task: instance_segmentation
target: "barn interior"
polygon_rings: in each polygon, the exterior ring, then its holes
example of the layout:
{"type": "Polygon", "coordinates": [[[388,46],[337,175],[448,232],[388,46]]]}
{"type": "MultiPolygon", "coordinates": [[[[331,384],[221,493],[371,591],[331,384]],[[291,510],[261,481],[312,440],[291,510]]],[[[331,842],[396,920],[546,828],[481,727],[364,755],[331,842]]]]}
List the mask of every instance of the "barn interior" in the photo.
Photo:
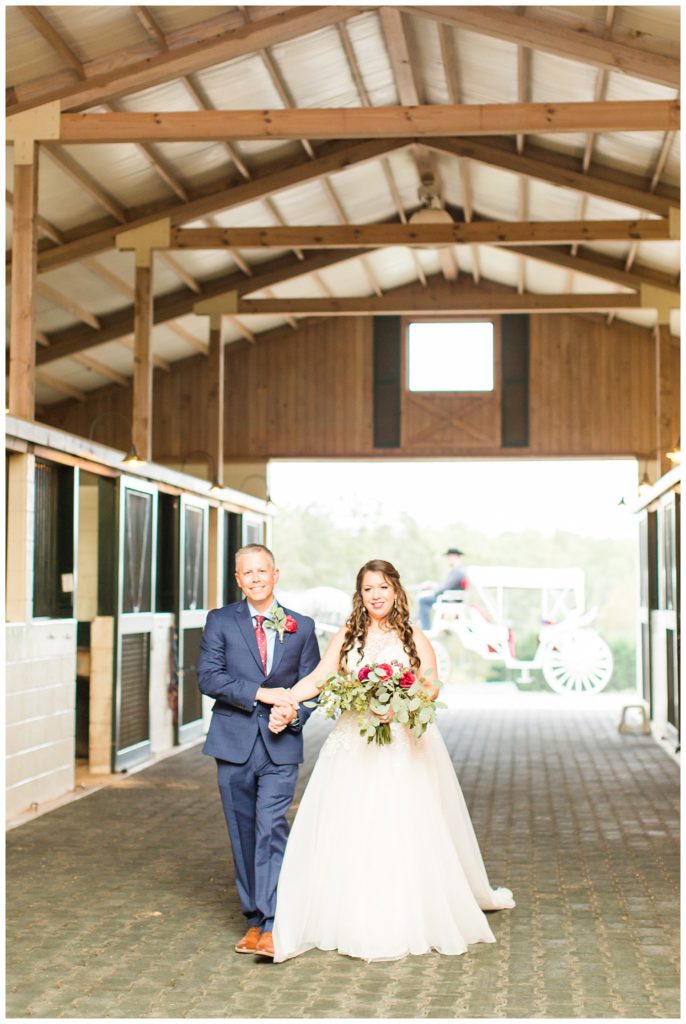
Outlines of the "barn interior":
{"type": "Polygon", "coordinates": [[[197,690],[194,665],[206,610],[236,598],[232,554],[245,542],[271,540],[267,471],[271,459],[468,459],[635,458],[642,488],[635,501],[641,584],[637,598],[638,702],[660,737],[679,743],[680,256],[679,7],[267,6],[7,6],[7,495],[8,815],[73,790],[77,757],[102,775],[130,768],[201,736],[208,717],[197,690]],[[493,382],[488,391],[409,389],[408,332],[412,323],[493,324],[493,382]]]}

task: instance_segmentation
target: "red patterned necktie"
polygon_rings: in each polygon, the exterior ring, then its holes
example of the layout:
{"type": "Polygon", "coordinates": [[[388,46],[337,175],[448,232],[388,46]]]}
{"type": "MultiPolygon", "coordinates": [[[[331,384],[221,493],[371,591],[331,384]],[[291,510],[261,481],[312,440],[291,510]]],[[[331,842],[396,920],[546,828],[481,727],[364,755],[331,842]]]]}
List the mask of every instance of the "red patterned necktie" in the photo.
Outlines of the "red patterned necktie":
{"type": "Polygon", "coordinates": [[[265,676],[267,672],[267,638],[262,624],[265,620],[265,616],[261,615],[255,615],[255,625],[254,630],[258,648],[265,676]]]}

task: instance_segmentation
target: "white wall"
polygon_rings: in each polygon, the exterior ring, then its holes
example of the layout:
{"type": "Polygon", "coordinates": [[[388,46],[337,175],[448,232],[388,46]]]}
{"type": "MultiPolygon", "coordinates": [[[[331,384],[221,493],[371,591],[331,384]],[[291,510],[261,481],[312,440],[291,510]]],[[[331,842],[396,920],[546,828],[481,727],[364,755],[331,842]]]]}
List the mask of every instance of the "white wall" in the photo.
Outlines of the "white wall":
{"type": "Polygon", "coordinates": [[[69,619],[6,624],[7,683],[6,718],[6,814],[10,818],[37,803],[46,802],[74,788],[75,681],[76,671],[76,622],[69,619]]]}

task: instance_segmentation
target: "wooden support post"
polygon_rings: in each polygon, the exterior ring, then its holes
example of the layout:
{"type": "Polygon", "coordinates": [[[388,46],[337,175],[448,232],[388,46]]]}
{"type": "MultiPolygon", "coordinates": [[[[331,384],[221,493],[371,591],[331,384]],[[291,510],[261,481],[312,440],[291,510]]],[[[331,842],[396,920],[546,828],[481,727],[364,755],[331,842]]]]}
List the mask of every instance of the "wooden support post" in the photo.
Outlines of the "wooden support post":
{"type": "Polygon", "coordinates": [[[215,464],[216,482],[223,486],[224,480],[224,349],[221,315],[216,314],[210,317],[209,356],[208,374],[210,378],[207,398],[208,450],[215,464]]]}
{"type": "Polygon", "coordinates": [[[665,323],[657,323],[655,330],[655,369],[656,391],[656,440],[658,477],[664,475],[673,465],[667,457],[666,453],[673,450],[677,444],[679,436],[679,376],[674,371],[673,349],[669,325],[665,323]]]}
{"type": "Polygon", "coordinates": [[[149,462],[152,458],[152,407],[153,395],[152,390],[153,374],[152,349],[153,305],[152,266],[137,266],[135,273],[134,334],[134,364],[131,439],[140,457],[149,462]]]}
{"type": "Polygon", "coordinates": [[[118,233],[116,237],[117,248],[121,250],[134,250],[136,255],[134,313],[134,362],[131,440],[140,458],[147,461],[152,460],[153,374],[153,358],[152,343],[154,291],[153,286],[153,250],[167,248],[169,244],[170,220],[166,218],[153,223],[118,233]]]}
{"type": "Polygon", "coordinates": [[[60,103],[52,102],[6,118],[6,137],[14,146],[13,242],[12,249],[9,382],[9,410],[11,414],[32,421],[35,415],[35,348],[36,332],[33,300],[37,281],[37,251],[38,217],[37,210],[38,156],[37,139],[57,139],[60,134],[60,103]]]}
{"type": "Polygon", "coordinates": [[[209,353],[208,432],[208,450],[215,462],[218,483],[224,486],[224,391],[225,369],[223,331],[223,316],[235,313],[238,300],[238,293],[234,291],[213,298],[202,300],[194,305],[193,310],[197,315],[209,317],[210,331],[209,353]]]}
{"type": "Polygon", "coordinates": [[[9,414],[31,421],[35,416],[35,346],[36,332],[34,302],[37,278],[37,147],[34,142],[29,150],[27,163],[18,163],[15,159],[14,174],[12,263],[11,268],[11,301],[9,379],[9,414]]]}

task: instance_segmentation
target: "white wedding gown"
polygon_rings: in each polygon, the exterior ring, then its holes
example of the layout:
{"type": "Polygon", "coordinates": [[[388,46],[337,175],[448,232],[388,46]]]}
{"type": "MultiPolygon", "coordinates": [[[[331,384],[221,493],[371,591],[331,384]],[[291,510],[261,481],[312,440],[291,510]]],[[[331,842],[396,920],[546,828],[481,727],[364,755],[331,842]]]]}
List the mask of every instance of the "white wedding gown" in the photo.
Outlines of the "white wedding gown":
{"type": "MultiPolygon", "coordinates": [[[[279,879],[274,929],[275,962],[284,961],[314,947],[368,960],[392,960],[433,950],[450,955],[463,954],[471,943],[496,941],[483,911],[515,907],[510,890],[490,886],[473,827],[450,757],[436,725],[430,725],[419,740],[402,726],[392,723],[393,739],[389,745],[368,744],[360,735],[356,712],[343,713],[322,748],[303,797],[290,834],[279,879]]],[[[409,663],[398,636],[369,640],[362,663],[396,660],[409,663]]]]}

